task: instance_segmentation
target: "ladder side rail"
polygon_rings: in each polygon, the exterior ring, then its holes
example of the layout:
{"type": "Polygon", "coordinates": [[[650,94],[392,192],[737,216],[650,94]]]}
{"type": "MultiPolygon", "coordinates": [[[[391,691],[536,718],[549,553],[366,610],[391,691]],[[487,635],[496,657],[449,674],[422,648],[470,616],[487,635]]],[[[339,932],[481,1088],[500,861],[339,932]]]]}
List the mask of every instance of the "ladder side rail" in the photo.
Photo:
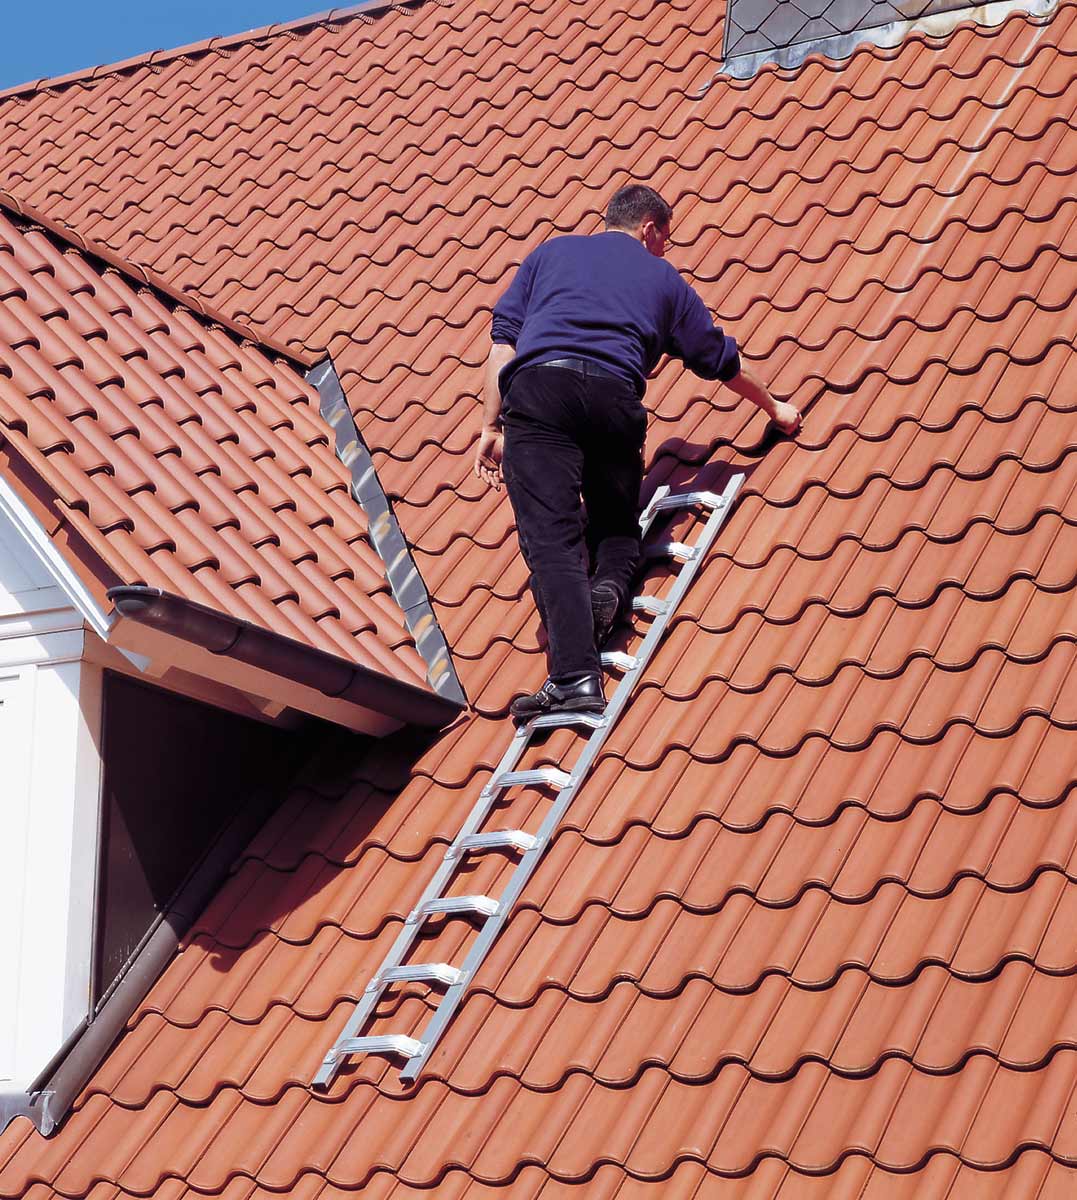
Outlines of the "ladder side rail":
{"type": "Polygon", "coordinates": [[[608,719],[604,725],[594,730],[572,772],[573,780],[558,795],[536,835],[536,845],[525,852],[514,870],[502,895],[497,913],[487,920],[461,969],[461,978],[449,987],[421,1035],[422,1048],[406,1064],[401,1072],[401,1081],[412,1081],[417,1077],[463,997],[464,990],[481,963],[531,876],[556,828],[567,811],[627,702],[639,677],[646,668],[677,606],[689,587],[728,514],[746,476],[737,474],[730,478],[718,504],[714,507],[696,544],[700,552],[682,565],[669,595],[667,609],[652,625],[637,655],[637,665],[623,677],[605,711],[608,719]]]}

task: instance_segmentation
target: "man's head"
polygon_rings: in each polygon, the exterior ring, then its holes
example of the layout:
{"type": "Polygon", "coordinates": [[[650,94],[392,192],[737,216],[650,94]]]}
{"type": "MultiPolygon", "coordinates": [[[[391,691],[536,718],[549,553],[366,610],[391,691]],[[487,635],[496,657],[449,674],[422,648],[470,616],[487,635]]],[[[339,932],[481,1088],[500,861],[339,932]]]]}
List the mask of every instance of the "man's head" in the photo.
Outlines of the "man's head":
{"type": "Polygon", "coordinates": [[[657,192],[641,184],[631,184],[618,190],[611,199],[606,214],[606,229],[626,232],[640,240],[650,253],[658,257],[663,257],[672,219],[672,210],[657,192]]]}

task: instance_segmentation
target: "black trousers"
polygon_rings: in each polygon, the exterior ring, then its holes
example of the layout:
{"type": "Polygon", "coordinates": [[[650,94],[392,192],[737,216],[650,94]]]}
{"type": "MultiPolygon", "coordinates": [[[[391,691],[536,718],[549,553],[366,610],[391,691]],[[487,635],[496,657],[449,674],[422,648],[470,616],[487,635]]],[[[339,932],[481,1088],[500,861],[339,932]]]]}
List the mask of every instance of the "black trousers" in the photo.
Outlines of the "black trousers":
{"type": "Polygon", "coordinates": [[[557,683],[600,670],[589,599],[592,580],[610,582],[625,601],[640,558],[638,510],[647,415],[632,385],[607,375],[584,374],[569,368],[538,366],[523,369],[514,376],[504,403],[504,477],[515,516],[520,547],[531,574],[531,589],[547,632],[550,677],[557,683]]]}

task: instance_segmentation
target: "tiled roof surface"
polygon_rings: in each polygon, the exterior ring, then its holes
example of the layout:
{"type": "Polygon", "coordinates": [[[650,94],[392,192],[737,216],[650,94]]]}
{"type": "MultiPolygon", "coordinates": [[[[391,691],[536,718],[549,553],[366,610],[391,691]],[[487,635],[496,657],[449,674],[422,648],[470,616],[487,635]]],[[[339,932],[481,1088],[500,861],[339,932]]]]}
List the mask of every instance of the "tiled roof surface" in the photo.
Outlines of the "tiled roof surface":
{"type": "MultiPolygon", "coordinates": [[[[330,345],[477,707],[424,751],[401,738],[362,757],[341,743],[255,840],[55,1139],[43,1141],[21,1120],[0,1137],[0,1196],[341,1197],[631,1197],[1056,1199],[1077,1185],[1075,974],[1077,646],[1073,172],[1077,166],[1077,8],[882,49],[694,93],[721,51],[723,4],[507,3],[337,21],[6,101],[0,181],[215,305],[307,350],[330,345]],[[688,272],[776,389],[808,411],[797,444],[768,441],[761,418],[669,365],[650,387],[649,482],[709,482],[729,462],[751,470],[744,496],[638,693],[415,1091],[403,1093],[394,1063],[359,1059],[323,1098],[305,1087],[506,743],[509,696],[542,678],[537,628],[504,497],[482,491],[468,471],[490,305],[527,248],[556,230],[593,229],[610,190],[632,173],[676,199],[674,262],[688,272]]],[[[375,1027],[407,1032],[426,1009],[421,991],[405,991],[375,1027]]],[[[433,930],[428,957],[450,956],[466,935],[459,921],[433,930]]],[[[488,855],[465,884],[495,890],[507,861],[488,855]]],[[[533,822],[544,801],[531,794],[500,814],[508,826],[533,822]]]]}
{"type": "Polygon", "coordinates": [[[289,362],[237,337],[60,239],[9,207],[0,206],[0,459],[29,497],[43,484],[37,514],[97,595],[120,583],[157,587],[388,675],[422,685],[427,676],[368,536],[365,517],[349,493],[350,475],[334,454],[331,432],[319,415],[317,394],[289,362]]]}

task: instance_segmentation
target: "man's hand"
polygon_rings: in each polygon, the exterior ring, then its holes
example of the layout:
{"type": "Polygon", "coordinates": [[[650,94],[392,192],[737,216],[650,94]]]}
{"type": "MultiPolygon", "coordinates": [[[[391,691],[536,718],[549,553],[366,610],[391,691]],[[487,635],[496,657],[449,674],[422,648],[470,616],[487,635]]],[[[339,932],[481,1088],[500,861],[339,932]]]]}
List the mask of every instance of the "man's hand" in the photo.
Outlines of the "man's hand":
{"type": "Polygon", "coordinates": [[[503,436],[499,430],[484,425],[481,430],[477,445],[474,469],[477,476],[488,486],[492,486],[497,491],[501,489],[502,475],[501,467],[503,448],[503,436]]]}
{"type": "Polygon", "coordinates": [[[784,435],[793,436],[798,432],[801,422],[801,415],[795,406],[787,402],[775,401],[775,406],[772,418],[774,424],[784,435]]]}
{"type": "Polygon", "coordinates": [[[785,435],[794,436],[800,428],[801,416],[795,405],[775,399],[761,379],[750,368],[742,366],[740,372],[727,382],[727,386],[737,394],[747,399],[763,411],[772,421],[777,429],[785,435]]]}

